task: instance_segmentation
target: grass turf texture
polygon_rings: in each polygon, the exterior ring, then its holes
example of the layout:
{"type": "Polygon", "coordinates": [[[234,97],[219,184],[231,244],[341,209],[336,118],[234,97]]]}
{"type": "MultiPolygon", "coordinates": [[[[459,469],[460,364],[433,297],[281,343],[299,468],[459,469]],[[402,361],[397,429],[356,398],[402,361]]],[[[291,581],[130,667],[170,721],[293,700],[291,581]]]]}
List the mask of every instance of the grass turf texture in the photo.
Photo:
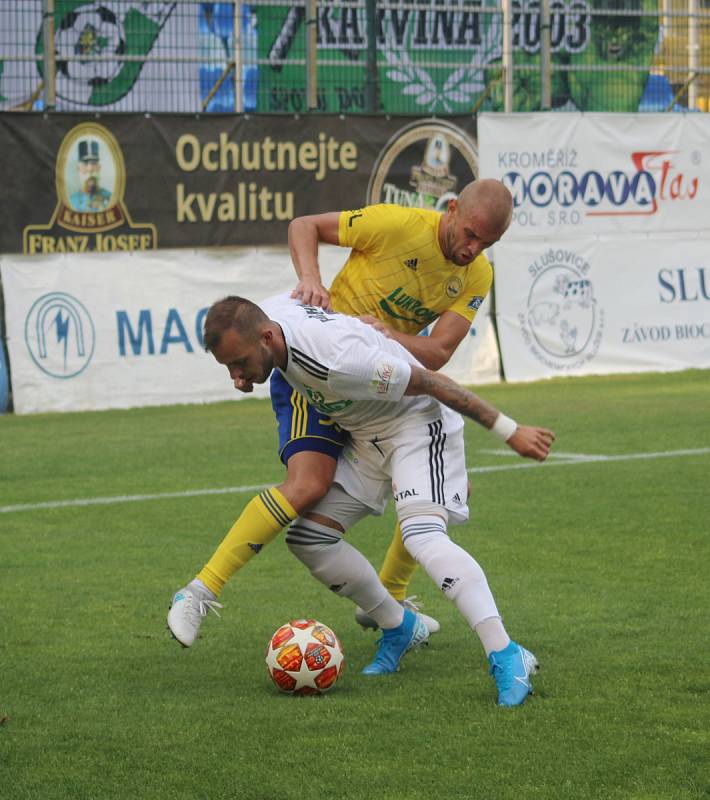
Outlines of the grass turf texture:
{"type": "MultiPolygon", "coordinates": [[[[208,619],[197,647],[183,652],[164,630],[170,595],[202,565],[254,492],[0,513],[2,638],[0,642],[0,794],[13,800],[223,798],[250,800],[490,798],[620,798],[677,800],[710,796],[710,680],[708,636],[709,453],[692,456],[592,463],[473,474],[472,521],[451,533],[479,559],[487,573],[511,634],[535,652],[542,664],[534,695],[522,709],[498,709],[481,648],[448,602],[420,570],[412,587],[443,625],[427,650],[406,657],[400,674],[369,680],[357,674],[373,654],[374,637],[355,626],[352,606],[312,580],[279,539],[263,551],[225,590],[223,619],[208,619]],[[262,657],[269,637],[280,623],[305,614],[332,625],[344,643],[348,668],[333,692],[321,698],[284,697],[268,682],[262,657]]],[[[96,496],[144,494],[278,482],[282,473],[274,455],[275,435],[269,403],[249,400],[215,405],[79,414],[0,418],[0,506],[96,496]]],[[[555,428],[558,452],[614,455],[709,447],[710,372],[558,380],[536,384],[484,387],[480,393],[518,420],[555,428]]],[[[362,523],[349,537],[379,566],[393,526],[391,514],[362,523]]],[[[496,439],[467,422],[468,465],[514,466],[516,459],[488,452],[502,449],[496,439]]]]}

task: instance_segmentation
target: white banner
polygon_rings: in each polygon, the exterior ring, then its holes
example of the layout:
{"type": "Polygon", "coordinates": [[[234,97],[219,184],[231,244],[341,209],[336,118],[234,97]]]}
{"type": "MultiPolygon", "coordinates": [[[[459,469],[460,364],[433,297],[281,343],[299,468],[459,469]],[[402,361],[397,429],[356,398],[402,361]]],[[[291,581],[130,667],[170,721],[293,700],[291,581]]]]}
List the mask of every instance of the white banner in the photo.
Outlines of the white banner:
{"type": "MultiPolygon", "coordinates": [[[[62,4],[63,16],[55,18],[56,82],[56,109],[64,111],[194,111],[200,108],[199,64],[194,61],[182,62],[177,58],[198,43],[198,6],[171,1],[115,0],[70,0],[62,4]],[[145,57],[146,61],[138,60],[120,61],[117,57],[123,54],[145,57]]],[[[0,58],[0,110],[16,109],[43,97],[43,79],[42,0],[24,0],[20,3],[3,2],[0,6],[0,28],[3,38],[3,54],[0,58]]]]}
{"type": "MultiPolygon", "coordinates": [[[[257,250],[163,251],[39,257],[5,256],[0,261],[6,311],[7,344],[10,359],[14,406],[17,413],[100,409],[238,399],[246,396],[234,390],[225,369],[203,350],[201,332],[208,305],[227,294],[242,295],[256,301],[295,286],[296,281],[288,252],[285,248],[257,250]]],[[[468,384],[498,381],[498,354],[489,316],[482,307],[471,335],[462,343],[450,367],[451,375],[468,384]]],[[[323,247],[320,260],[324,279],[328,285],[347,256],[344,249],[323,247]]],[[[267,396],[268,385],[257,387],[252,396],[267,396]]]]}
{"type": "Polygon", "coordinates": [[[499,334],[506,379],[518,382],[556,376],[710,368],[710,235],[680,238],[669,234],[573,238],[556,238],[553,243],[505,239],[496,245],[496,295],[499,334]]]}
{"type": "Polygon", "coordinates": [[[568,237],[613,232],[625,235],[630,232],[689,231],[710,231],[710,114],[656,114],[566,113],[496,114],[486,113],[478,116],[480,175],[501,179],[512,191],[515,203],[514,219],[504,241],[525,237],[568,237]]]}

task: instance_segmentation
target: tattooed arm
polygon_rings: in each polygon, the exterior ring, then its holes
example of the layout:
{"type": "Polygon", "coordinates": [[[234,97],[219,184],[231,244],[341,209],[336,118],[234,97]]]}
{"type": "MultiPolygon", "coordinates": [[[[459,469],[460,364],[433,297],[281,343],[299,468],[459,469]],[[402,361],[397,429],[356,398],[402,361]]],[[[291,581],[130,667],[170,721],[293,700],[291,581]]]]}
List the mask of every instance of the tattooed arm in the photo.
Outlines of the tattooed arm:
{"type": "Polygon", "coordinates": [[[518,455],[544,461],[556,436],[551,430],[532,426],[517,425],[489,403],[444,375],[412,365],[410,381],[405,395],[428,395],[491,431],[495,426],[499,428],[504,421],[511,426],[511,433],[504,438],[506,442],[518,455]]]}

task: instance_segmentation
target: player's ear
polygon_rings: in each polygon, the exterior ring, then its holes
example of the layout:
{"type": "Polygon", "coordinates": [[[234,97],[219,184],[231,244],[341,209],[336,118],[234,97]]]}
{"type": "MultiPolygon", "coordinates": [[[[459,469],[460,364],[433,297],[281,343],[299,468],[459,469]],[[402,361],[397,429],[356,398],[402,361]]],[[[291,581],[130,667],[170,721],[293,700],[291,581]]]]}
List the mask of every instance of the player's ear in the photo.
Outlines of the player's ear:
{"type": "Polygon", "coordinates": [[[457,207],[457,201],[455,198],[451,198],[448,202],[447,206],[447,210],[451,215],[455,214],[457,207]]]}

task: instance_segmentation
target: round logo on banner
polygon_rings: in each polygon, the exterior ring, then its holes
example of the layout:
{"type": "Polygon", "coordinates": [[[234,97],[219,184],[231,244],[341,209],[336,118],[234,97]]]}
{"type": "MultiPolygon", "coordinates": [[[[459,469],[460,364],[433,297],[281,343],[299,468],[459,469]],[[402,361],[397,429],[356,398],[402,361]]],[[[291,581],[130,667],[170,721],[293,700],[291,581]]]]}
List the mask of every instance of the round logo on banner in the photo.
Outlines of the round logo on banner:
{"type": "Polygon", "coordinates": [[[367,194],[367,204],[391,203],[400,205],[445,210],[449,199],[455,198],[463,186],[475,179],[478,173],[478,153],[476,143],[470,135],[450,122],[434,119],[412,122],[395,133],[385,146],[378,157],[369,182],[367,194]]]}
{"type": "Polygon", "coordinates": [[[527,319],[521,315],[521,322],[524,336],[533,354],[544,363],[557,369],[572,369],[593,358],[599,349],[603,324],[603,314],[595,299],[593,282],[583,273],[561,259],[555,264],[555,259],[550,259],[552,263],[536,273],[528,294],[527,307],[527,319]]]}
{"type": "Polygon", "coordinates": [[[80,301],[68,294],[61,292],[52,292],[42,296],[35,301],[27,316],[25,324],[25,341],[30,355],[35,363],[44,373],[56,378],[71,378],[81,373],[89,363],[93,355],[95,343],[95,329],[90,315],[86,308],[80,301]]]}
{"type": "Polygon", "coordinates": [[[78,124],[65,136],[57,156],[56,177],[57,194],[61,204],[58,221],[62,227],[81,232],[87,230],[105,231],[126,223],[122,204],[125,187],[126,170],[120,146],[109,130],[95,122],[78,124]]]}

